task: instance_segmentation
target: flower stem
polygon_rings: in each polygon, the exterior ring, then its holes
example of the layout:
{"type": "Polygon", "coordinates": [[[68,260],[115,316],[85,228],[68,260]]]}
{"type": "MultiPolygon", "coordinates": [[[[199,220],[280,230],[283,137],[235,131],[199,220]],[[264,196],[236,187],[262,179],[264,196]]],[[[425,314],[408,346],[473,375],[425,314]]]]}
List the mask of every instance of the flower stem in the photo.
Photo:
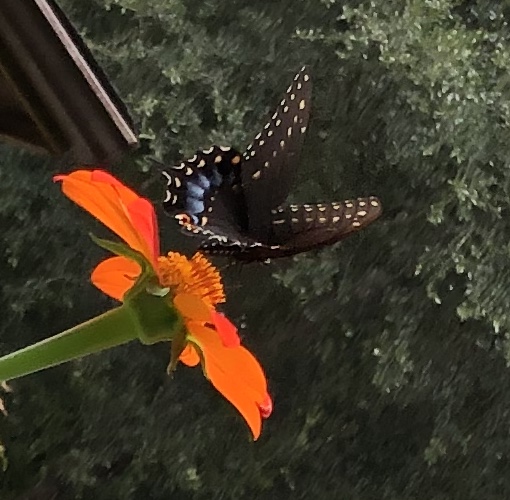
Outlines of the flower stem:
{"type": "Polygon", "coordinates": [[[5,381],[20,377],[80,357],[128,342],[137,338],[139,333],[138,322],[127,306],[120,306],[61,333],[4,356],[0,358],[0,380],[5,381]]]}

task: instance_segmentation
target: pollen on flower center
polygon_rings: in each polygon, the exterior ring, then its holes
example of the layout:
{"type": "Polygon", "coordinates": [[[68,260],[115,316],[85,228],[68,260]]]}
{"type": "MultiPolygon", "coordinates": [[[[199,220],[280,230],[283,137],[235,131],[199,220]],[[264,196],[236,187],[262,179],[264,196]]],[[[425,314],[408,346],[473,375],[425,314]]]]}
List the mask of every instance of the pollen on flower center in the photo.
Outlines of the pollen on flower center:
{"type": "Polygon", "coordinates": [[[197,253],[190,259],[176,252],[171,252],[166,256],[162,256],[158,258],[158,274],[162,286],[173,288],[176,294],[185,293],[199,296],[201,298],[212,307],[219,303],[225,302],[225,296],[220,274],[214,266],[201,254],[197,253]]]}

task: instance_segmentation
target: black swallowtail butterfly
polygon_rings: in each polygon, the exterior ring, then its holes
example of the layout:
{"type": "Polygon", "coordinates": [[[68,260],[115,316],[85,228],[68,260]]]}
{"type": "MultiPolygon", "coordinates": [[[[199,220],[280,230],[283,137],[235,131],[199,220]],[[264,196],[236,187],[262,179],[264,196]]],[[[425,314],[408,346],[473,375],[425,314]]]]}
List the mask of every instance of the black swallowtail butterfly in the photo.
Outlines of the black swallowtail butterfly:
{"type": "Polygon", "coordinates": [[[375,196],[325,204],[285,205],[295,173],[310,113],[311,81],[307,69],[303,67],[287,90],[276,110],[242,155],[233,148],[217,146],[198,152],[191,158],[162,172],[167,181],[164,209],[175,217],[184,230],[201,238],[200,251],[213,255],[228,255],[243,261],[257,261],[292,255],[332,244],[368,225],[381,215],[381,203],[375,196]]]}

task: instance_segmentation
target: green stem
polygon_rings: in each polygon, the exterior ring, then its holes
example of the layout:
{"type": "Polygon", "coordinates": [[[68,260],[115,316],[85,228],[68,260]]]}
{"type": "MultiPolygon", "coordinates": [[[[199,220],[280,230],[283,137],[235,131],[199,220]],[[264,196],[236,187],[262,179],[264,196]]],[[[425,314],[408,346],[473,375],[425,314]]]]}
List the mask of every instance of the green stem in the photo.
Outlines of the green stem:
{"type": "Polygon", "coordinates": [[[80,357],[128,342],[137,338],[139,333],[139,327],[137,319],[127,307],[123,305],[54,336],[32,345],[4,356],[0,358],[0,380],[5,381],[20,377],[80,357]]]}

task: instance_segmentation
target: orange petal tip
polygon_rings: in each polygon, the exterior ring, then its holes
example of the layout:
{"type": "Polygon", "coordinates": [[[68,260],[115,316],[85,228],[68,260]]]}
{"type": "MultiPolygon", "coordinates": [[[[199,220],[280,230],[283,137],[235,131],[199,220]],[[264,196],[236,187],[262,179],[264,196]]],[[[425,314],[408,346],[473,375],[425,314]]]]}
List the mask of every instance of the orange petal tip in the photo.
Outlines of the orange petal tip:
{"type": "Polygon", "coordinates": [[[268,393],[262,402],[258,404],[260,414],[263,419],[267,419],[272,414],[273,408],[273,403],[271,398],[268,393]]]}

